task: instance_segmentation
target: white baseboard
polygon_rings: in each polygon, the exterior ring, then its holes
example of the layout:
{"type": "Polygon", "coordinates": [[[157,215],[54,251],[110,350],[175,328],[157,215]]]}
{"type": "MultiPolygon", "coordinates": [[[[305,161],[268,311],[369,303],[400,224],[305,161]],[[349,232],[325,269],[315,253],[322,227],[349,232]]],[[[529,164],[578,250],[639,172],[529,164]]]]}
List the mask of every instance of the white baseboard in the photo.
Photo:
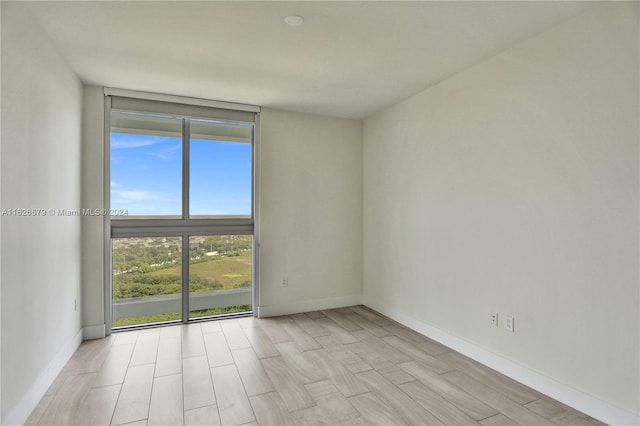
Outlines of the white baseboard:
{"type": "Polygon", "coordinates": [[[640,425],[640,416],[610,404],[521,365],[460,338],[408,316],[398,309],[390,307],[371,298],[363,297],[363,304],[388,317],[430,338],[487,366],[552,398],[562,403],[605,423],[613,425],[640,425]]]}
{"type": "Polygon", "coordinates": [[[284,304],[261,306],[257,307],[257,313],[259,318],[293,314],[303,312],[308,312],[318,310],[337,308],[348,306],[358,305],[362,303],[362,295],[351,295],[342,297],[319,299],[306,300],[284,304]]]}
{"type": "Polygon", "coordinates": [[[54,358],[40,375],[17,405],[9,414],[4,421],[4,425],[20,425],[24,424],[29,416],[68,361],[75,352],[82,342],[83,334],[82,328],[72,339],[66,343],[54,358]]]}
{"type": "Polygon", "coordinates": [[[103,338],[106,336],[106,327],[104,323],[100,325],[90,326],[83,328],[83,340],[89,340],[103,338]]]}

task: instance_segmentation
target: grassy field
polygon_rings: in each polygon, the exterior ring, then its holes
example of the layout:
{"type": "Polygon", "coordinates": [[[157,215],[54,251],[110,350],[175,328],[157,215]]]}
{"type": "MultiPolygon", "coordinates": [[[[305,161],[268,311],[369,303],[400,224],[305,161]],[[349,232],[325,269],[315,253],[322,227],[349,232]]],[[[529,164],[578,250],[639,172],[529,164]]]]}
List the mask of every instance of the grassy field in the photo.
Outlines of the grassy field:
{"type": "MultiPolygon", "coordinates": [[[[213,279],[216,283],[221,284],[223,289],[227,289],[236,288],[251,281],[252,277],[252,256],[251,251],[243,251],[237,256],[212,257],[203,261],[197,261],[190,264],[190,274],[213,279]]],[[[177,265],[170,268],[153,271],[140,275],[155,276],[162,276],[169,275],[181,277],[181,266],[177,265]]]]}

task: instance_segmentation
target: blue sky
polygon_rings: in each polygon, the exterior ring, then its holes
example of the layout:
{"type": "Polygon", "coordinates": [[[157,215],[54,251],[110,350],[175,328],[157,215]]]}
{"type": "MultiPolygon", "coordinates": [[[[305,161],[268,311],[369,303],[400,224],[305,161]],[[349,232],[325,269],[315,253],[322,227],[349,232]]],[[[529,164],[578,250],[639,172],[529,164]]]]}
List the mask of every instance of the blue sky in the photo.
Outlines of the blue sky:
{"type": "MultiPolygon", "coordinates": [[[[128,209],[128,215],[181,215],[181,189],[182,151],[181,138],[120,133],[111,134],[111,209],[128,209]]],[[[192,215],[208,214],[213,215],[251,215],[251,144],[245,143],[192,139],[191,143],[190,211],[192,215]]]]}

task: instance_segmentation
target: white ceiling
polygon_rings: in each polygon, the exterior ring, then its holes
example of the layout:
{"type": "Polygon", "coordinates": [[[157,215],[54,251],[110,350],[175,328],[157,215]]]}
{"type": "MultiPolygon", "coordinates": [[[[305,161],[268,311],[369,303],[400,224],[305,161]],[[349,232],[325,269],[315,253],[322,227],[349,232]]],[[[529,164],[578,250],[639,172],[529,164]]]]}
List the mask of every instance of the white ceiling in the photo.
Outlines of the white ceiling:
{"type": "Polygon", "coordinates": [[[327,2],[159,1],[155,2],[123,1],[29,2],[30,9],[82,81],[92,84],[250,104],[341,117],[361,119],[398,102],[533,35],[541,32],[596,5],[588,2],[405,2],[401,1],[371,2],[327,2]],[[288,14],[303,15],[306,21],[302,27],[289,27],[283,21],[288,14]]]}

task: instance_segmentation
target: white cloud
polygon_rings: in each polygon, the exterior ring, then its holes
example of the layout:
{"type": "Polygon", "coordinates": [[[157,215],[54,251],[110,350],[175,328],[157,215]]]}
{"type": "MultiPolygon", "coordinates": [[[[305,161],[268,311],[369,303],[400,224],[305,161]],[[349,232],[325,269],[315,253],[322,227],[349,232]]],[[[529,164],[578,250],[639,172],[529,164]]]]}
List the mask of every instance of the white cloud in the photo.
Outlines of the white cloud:
{"type": "Polygon", "coordinates": [[[112,196],[121,200],[133,202],[142,201],[154,201],[163,200],[163,197],[159,194],[151,191],[141,190],[112,190],[112,196]]]}
{"type": "Polygon", "coordinates": [[[143,139],[139,139],[127,140],[112,140],[111,145],[111,149],[134,148],[148,146],[155,144],[157,141],[147,139],[143,139]]]}
{"type": "Polygon", "coordinates": [[[138,134],[133,134],[113,133],[111,140],[111,149],[117,149],[136,148],[150,146],[171,141],[177,139],[173,137],[138,134]]]}

